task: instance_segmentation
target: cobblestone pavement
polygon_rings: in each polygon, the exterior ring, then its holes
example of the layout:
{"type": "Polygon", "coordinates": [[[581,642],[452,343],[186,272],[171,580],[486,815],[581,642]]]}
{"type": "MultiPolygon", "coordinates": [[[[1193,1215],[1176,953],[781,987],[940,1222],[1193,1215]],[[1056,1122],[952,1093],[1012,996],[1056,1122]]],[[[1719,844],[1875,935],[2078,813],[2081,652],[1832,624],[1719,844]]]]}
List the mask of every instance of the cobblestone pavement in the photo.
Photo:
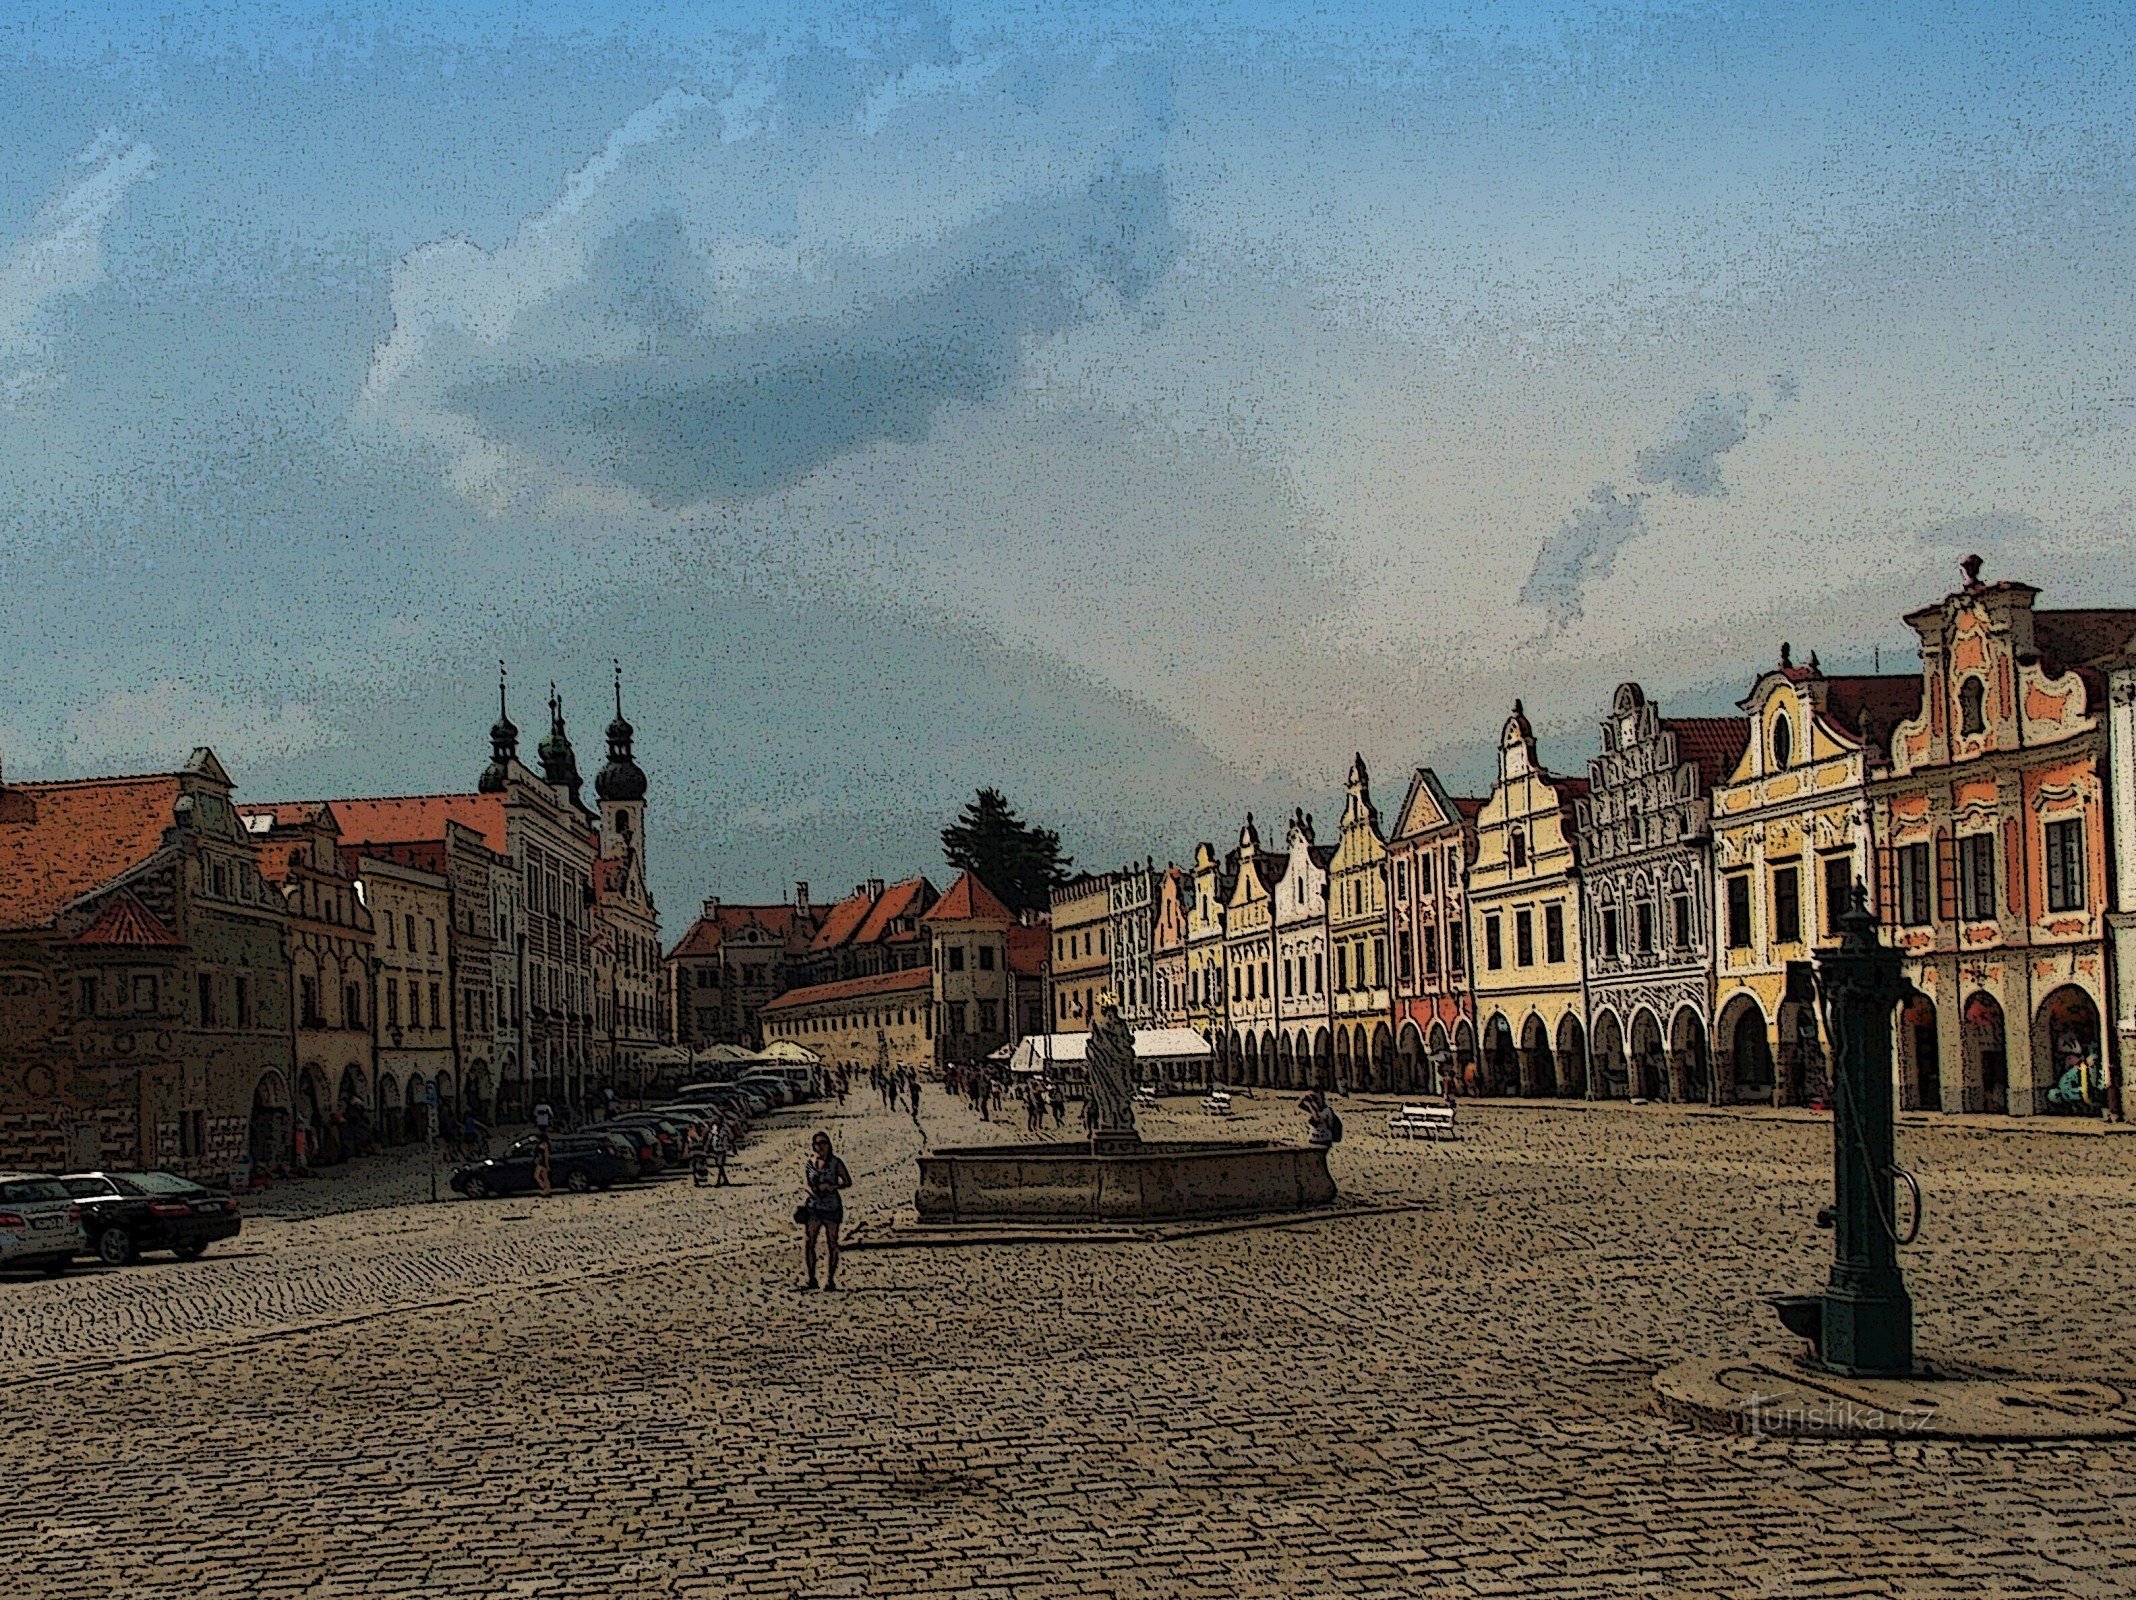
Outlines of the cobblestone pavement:
{"type": "MultiPolygon", "coordinates": [[[[1147,1245],[979,1247],[854,1253],[842,1294],[801,1294],[792,1212],[805,1131],[828,1126],[854,1170],[856,1219],[909,1205],[918,1129],[857,1093],[849,1107],[783,1119],[741,1158],[732,1190],[669,1183],[549,1202],[412,1204],[252,1221],[228,1254],[0,1285],[0,1395],[12,1424],[0,1446],[0,1589],[11,1596],[816,1596],[2130,1595],[2136,1563],[2136,1450],[1740,1440],[1699,1434],[1644,1409],[1649,1374],[1681,1352],[1773,1343],[1762,1294],[1819,1282],[1829,1124],[1776,1114],[1463,1104],[1464,1139],[1439,1146],[1386,1140],[1369,1101],[1350,1101],[1334,1167],[1349,1193],[1420,1210],[1147,1245]]],[[[1905,1127],[1900,1156],[1923,1176],[1931,1212],[1909,1264],[1927,1350],[2001,1354],[2124,1378],[2136,1315],[2136,1140],[1905,1127]]],[[[1022,1137],[934,1094],[928,1131],[941,1142],[1022,1137]]],[[[1264,1096],[1227,1133],[1296,1132],[1297,1112],[1264,1096]]],[[[1208,1126],[1179,1101],[1146,1121],[1157,1137],[1208,1126]]]]}

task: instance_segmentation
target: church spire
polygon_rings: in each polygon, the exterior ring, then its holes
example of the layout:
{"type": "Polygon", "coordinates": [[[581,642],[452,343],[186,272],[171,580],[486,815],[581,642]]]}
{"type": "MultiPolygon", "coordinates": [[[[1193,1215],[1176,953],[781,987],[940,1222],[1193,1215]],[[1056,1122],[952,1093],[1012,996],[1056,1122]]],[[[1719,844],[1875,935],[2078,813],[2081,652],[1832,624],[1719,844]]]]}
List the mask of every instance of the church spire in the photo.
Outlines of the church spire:
{"type": "Polygon", "coordinates": [[[615,717],[607,729],[607,760],[594,782],[599,800],[617,802],[643,802],[648,784],[645,775],[635,762],[633,751],[634,728],[624,715],[621,697],[622,670],[619,659],[614,662],[615,694],[615,717]]]}
{"type": "Polygon", "coordinates": [[[518,729],[510,720],[506,707],[506,664],[500,659],[498,684],[499,702],[499,717],[491,730],[492,758],[478,780],[478,793],[500,793],[506,788],[509,766],[517,760],[518,729]]]}
{"type": "Polygon", "coordinates": [[[560,695],[553,680],[550,687],[551,728],[538,747],[545,780],[552,786],[567,790],[573,805],[581,805],[580,792],[582,783],[576,763],[575,754],[565,729],[560,695]]]}

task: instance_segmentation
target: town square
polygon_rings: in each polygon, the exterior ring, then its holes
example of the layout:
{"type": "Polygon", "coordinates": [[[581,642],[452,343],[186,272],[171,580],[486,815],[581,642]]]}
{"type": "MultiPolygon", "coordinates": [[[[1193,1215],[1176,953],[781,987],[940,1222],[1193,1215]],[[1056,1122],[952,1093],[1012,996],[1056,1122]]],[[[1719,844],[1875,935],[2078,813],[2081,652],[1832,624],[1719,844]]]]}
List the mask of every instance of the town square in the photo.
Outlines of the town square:
{"type": "Polygon", "coordinates": [[[313,0],[142,8],[16,0],[0,18],[0,1331],[0,1600],[1409,1597],[2020,1600],[2136,1593],[2136,298],[2136,12],[2087,4],[1184,0],[761,0],[646,10],[595,0],[313,0]]]}

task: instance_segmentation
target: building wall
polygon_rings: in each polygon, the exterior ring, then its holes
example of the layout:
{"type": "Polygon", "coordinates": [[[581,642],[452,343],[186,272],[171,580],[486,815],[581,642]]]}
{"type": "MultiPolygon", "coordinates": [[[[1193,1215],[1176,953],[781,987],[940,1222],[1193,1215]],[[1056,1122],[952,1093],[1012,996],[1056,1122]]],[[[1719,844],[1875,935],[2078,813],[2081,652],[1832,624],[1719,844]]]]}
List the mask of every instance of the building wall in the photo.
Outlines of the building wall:
{"type": "Polygon", "coordinates": [[[1488,1092],[1583,1096],[1587,1089],[1578,867],[1568,805],[1573,785],[1542,767],[1524,714],[1517,704],[1500,737],[1498,780],[1476,819],[1477,852],[1467,889],[1482,1086],[1488,1092]]]}
{"type": "Polygon", "coordinates": [[[1273,887],[1280,874],[1280,858],[1265,857],[1253,819],[1250,814],[1240,836],[1237,873],[1224,914],[1224,987],[1230,1043],[1228,1057],[1235,1081],[1268,1086],[1276,1081],[1278,1058],[1276,1028],[1274,909],[1273,887]]]}
{"type": "Polygon", "coordinates": [[[1154,1013],[1154,932],[1158,875],[1150,862],[1108,874],[1108,913],[1112,989],[1119,999],[1122,1018],[1130,1027],[1150,1027],[1154,1013]]]}
{"type": "Polygon", "coordinates": [[[931,981],[925,972],[917,972],[918,981],[891,992],[792,1008],[776,1006],[762,1018],[766,1041],[791,1040],[817,1053],[826,1065],[864,1074],[887,1054],[890,1067],[928,1073],[936,1069],[931,981]]]}
{"type": "Polygon", "coordinates": [[[1097,997],[1112,986],[1110,875],[1083,875],[1054,892],[1051,903],[1053,1020],[1052,1032],[1086,1032],[1094,1022],[1097,997]]]}
{"type": "Polygon", "coordinates": [[[1276,1068],[1265,1079],[1291,1087],[1335,1083],[1335,1040],[1330,1021],[1335,975],[1328,934],[1328,887],[1327,852],[1317,845],[1313,821],[1301,811],[1294,812],[1287,829],[1283,872],[1273,891],[1276,1068]]]}
{"type": "Polygon", "coordinates": [[[1338,1077],[1379,1090],[1421,1088],[1415,1064],[1397,1062],[1392,1021],[1392,975],[1387,933],[1388,904],[1387,855],[1379,814],[1370,794],[1368,773],[1361,756],[1354,759],[1346,783],[1345,804],[1328,883],[1328,935],[1334,979],[1331,994],[1338,1077]]]}
{"type": "Polygon", "coordinates": [[[932,995],[935,1012],[933,1029],[938,1063],[976,1064],[1013,1038],[1016,1020],[1012,1012],[1006,924],[980,919],[930,923],[932,995]]]}
{"type": "Polygon", "coordinates": [[[1466,883],[1473,842],[1460,810],[1429,769],[1417,769],[1389,845],[1389,933],[1393,964],[1391,1004],[1397,1018],[1396,1056],[1423,1062],[1423,1085],[1437,1092],[1466,1082],[1477,1062],[1473,999],[1470,985],[1466,883]]]}
{"type": "Polygon", "coordinates": [[[1225,909],[1229,894],[1224,867],[1210,843],[1202,842],[1197,848],[1188,890],[1185,964],[1187,1025],[1197,1031],[1219,1051],[1218,1073],[1224,1073],[1230,1039],[1225,952],[1225,909]]]}
{"type": "Polygon", "coordinates": [[[452,899],[446,877],[367,854],[357,864],[364,897],[378,926],[374,952],[378,962],[377,1083],[371,1114],[380,1137],[388,1143],[421,1138],[426,1126],[424,1105],[426,1085],[436,1082],[441,1106],[452,1104],[457,1092],[453,1038],[453,997],[450,966],[452,899]]]}

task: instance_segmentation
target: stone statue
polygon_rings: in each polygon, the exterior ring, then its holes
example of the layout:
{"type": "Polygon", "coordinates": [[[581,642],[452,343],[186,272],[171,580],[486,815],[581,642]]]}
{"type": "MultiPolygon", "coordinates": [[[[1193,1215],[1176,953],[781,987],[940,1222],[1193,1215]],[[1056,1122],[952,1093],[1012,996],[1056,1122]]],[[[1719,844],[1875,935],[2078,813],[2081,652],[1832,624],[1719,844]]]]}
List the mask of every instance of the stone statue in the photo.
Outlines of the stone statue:
{"type": "Polygon", "coordinates": [[[1136,1144],[1134,1106],[1135,1076],[1135,1047],[1132,1032],[1120,1018],[1117,999],[1109,994],[1100,997],[1086,1055],[1088,1078],[1086,1091],[1093,1142],[1096,1146],[1136,1144]]]}

